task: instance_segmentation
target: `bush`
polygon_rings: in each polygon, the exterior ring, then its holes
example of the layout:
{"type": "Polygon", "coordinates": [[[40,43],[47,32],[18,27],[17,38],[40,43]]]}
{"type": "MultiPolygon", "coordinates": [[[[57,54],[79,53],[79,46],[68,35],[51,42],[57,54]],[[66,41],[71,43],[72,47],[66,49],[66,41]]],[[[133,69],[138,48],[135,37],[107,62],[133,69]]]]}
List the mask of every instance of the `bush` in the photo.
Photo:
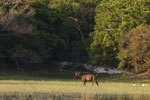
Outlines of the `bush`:
{"type": "Polygon", "coordinates": [[[119,44],[119,52],[118,57],[121,61],[119,65],[119,67],[127,66],[125,67],[129,66],[129,68],[134,68],[135,71],[138,72],[144,71],[150,68],[149,66],[150,64],[150,26],[145,26],[147,27],[140,27],[133,29],[130,31],[124,34],[122,38],[120,39],[119,44]]]}

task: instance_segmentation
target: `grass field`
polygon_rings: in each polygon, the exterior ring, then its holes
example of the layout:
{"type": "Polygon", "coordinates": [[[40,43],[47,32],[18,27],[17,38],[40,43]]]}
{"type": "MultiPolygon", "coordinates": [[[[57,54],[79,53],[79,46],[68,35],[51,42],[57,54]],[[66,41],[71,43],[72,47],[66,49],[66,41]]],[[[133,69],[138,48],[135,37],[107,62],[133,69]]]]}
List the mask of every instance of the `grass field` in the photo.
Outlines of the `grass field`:
{"type": "Polygon", "coordinates": [[[106,82],[100,83],[99,81],[99,86],[91,86],[90,82],[89,84],[88,82],[86,86],[83,86],[81,82],[77,81],[72,81],[74,82],[68,81],[48,81],[22,81],[6,80],[2,80],[4,81],[0,81],[0,92],[22,92],[29,93],[33,92],[50,93],[88,93],[93,94],[91,93],[100,94],[150,94],[150,85],[149,83],[145,83],[144,85],[146,86],[142,86],[144,84],[139,83],[138,82],[135,86],[131,83],[127,83],[113,82],[106,82]]]}
{"type": "Polygon", "coordinates": [[[0,92],[42,92],[46,93],[50,92],[69,93],[87,93],[106,94],[135,94],[140,93],[145,94],[150,93],[150,79],[148,78],[131,78],[127,76],[113,75],[105,75],[103,74],[98,77],[99,86],[94,85],[93,87],[90,82],[87,82],[86,86],[83,86],[83,84],[81,80],[79,79],[75,79],[73,78],[73,74],[55,73],[50,73],[52,74],[46,73],[34,73],[30,72],[32,73],[21,73],[17,74],[11,73],[1,73],[0,76],[0,92]]]}
{"type": "Polygon", "coordinates": [[[91,94],[103,95],[101,94],[113,95],[111,94],[118,95],[146,95],[150,94],[150,79],[148,78],[131,78],[127,76],[117,75],[108,75],[100,74],[98,78],[99,86],[94,85],[94,86],[89,82],[84,86],[80,79],[73,79],[73,74],[69,74],[59,73],[60,74],[54,73],[40,73],[36,72],[38,73],[14,73],[1,73],[0,76],[0,96],[9,95],[15,93],[33,94],[35,93],[46,94],[50,95],[51,94],[59,95],[60,94],[91,94]]]}

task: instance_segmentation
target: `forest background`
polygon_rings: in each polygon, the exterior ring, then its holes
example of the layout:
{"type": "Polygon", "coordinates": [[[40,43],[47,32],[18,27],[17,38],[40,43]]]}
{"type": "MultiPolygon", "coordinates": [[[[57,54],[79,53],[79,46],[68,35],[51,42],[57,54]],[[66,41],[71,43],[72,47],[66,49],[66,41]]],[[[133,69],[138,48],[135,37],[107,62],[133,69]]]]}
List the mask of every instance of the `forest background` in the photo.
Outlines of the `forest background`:
{"type": "MultiPolygon", "coordinates": [[[[49,64],[49,62],[60,62],[65,61],[67,62],[89,64],[95,66],[102,66],[114,68],[121,68],[129,70],[135,72],[140,72],[147,71],[150,67],[150,25],[150,0],[0,0],[0,69],[17,70],[25,70],[42,69],[44,64],[49,64]]],[[[49,65],[49,67],[55,67],[50,65],[49,65]]]]}

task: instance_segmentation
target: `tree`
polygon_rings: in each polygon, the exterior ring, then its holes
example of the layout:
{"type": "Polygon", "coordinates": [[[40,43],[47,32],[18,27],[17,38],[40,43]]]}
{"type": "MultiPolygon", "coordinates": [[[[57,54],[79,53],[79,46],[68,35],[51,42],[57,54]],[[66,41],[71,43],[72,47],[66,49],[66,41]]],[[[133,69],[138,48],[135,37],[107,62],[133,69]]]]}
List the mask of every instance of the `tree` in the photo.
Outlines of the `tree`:
{"type": "Polygon", "coordinates": [[[58,10],[59,13],[63,21],[63,22],[61,25],[60,32],[59,36],[60,36],[65,40],[67,44],[67,48],[65,53],[67,53],[64,55],[67,55],[67,60],[74,62],[83,62],[87,63],[88,57],[88,50],[90,43],[89,33],[93,31],[93,29],[95,22],[94,23],[95,10],[94,12],[96,5],[102,0],[67,0],[63,1],[59,0],[53,0],[55,1],[51,1],[51,3],[50,7],[54,9],[58,10]],[[55,3],[56,2],[58,3],[55,3]]]}
{"type": "Polygon", "coordinates": [[[58,24],[60,18],[55,11],[56,10],[49,9],[45,4],[37,2],[17,2],[14,1],[9,3],[5,2],[0,6],[1,11],[0,20],[1,21],[0,26],[0,53],[1,57],[0,60],[0,64],[5,63],[9,65],[15,66],[18,68],[16,69],[28,68],[28,66],[34,64],[33,66],[41,63],[50,59],[59,58],[59,57],[62,53],[65,46],[65,42],[56,34],[58,32],[56,28],[55,28],[58,24]],[[4,5],[7,4],[7,6],[4,5]]]}
{"type": "Polygon", "coordinates": [[[9,65],[9,64],[13,66],[14,65],[16,65],[17,69],[21,69],[21,66],[25,65],[23,64],[19,64],[24,61],[22,60],[27,60],[30,56],[30,63],[40,62],[42,60],[38,56],[36,52],[31,50],[31,49],[25,47],[24,44],[28,36],[32,36],[36,35],[36,33],[34,25],[29,23],[34,15],[34,11],[31,7],[31,6],[27,4],[25,6],[24,3],[20,1],[21,2],[7,2],[3,1],[3,3],[0,7],[1,11],[0,18],[0,46],[1,44],[0,51],[0,56],[1,54],[0,62],[1,64],[5,63],[9,65]],[[32,58],[34,58],[37,57],[37,59],[34,59],[34,62],[32,58]],[[23,52],[25,53],[26,51],[26,54],[23,54],[23,52]],[[21,45],[21,48],[17,48],[20,47],[21,45]]]}
{"type": "Polygon", "coordinates": [[[81,62],[88,63],[88,50],[90,42],[89,33],[91,33],[93,30],[95,22],[94,21],[95,12],[94,12],[96,5],[102,0],[45,0],[2,0],[0,4],[0,21],[1,19],[0,28],[0,59],[1,63],[5,63],[5,64],[17,66],[19,68],[27,68],[29,64],[27,59],[31,59],[32,64],[36,63],[37,64],[47,63],[52,60],[62,61],[81,62]],[[33,58],[38,61],[35,61],[31,58],[33,58]],[[37,57],[38,59],[34,58],[37,57]]]}
{"type": "Polygon", "coordinates": [[[120,62],[120,66],[121,68],[121,64],[125,65],[125,67],[132,69],[132,66],[136,72],[146,71],[146,70],[150,69],[150,39],[150,26],[146,26],[144,27],[139,27],[135,28],[123,35],[123,36],[119,41],[119,51],[118,58],[122,61],[120,62]]]}
{"type": "Polygon", "coordinates": [[[91,34],[93,41],[91,44],[91,59],[93,64],[101,64],[111,66],[117,66],[118,62],[118,59],[116,58],[118,51],[118,40],[125,32],[137,27],[137,26],[142,25],[149,25],[150,23],[149,17],[150,13],[150,7],[149,5],[150,1],[140,0],[141,1],[137,0],[105,0],[99,4],[96,9],[96,13],[95,20],[96,23],[93,34],[91,34]]]}

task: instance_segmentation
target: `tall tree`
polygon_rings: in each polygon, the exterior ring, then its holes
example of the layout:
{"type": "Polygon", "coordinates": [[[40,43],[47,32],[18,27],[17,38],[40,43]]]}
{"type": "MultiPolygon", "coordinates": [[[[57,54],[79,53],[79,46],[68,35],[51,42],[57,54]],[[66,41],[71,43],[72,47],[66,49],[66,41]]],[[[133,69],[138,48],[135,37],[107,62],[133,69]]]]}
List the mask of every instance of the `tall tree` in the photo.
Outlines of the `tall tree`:
{"type": "Polygon", "coordinates": [[[149,25],[150,23],[149,17],[150,13],[150,9],[149,5],[150,1],[146,0],[122,0],[105,0],[99,4],[96,9],[96,13],[95,20],[96,23],[94,33],[90,35],[93,39],[93,41],[91,45],[91,55],[92,63],[95,64],[102,64],[112,66],[112,65],[117,66],[117,61],[116,57],[118,53],[118,45],[117,45],[119,41],[118,40],[125,32],[130,30],[140,25],[145,25],[145,24],[149,25]]]}

